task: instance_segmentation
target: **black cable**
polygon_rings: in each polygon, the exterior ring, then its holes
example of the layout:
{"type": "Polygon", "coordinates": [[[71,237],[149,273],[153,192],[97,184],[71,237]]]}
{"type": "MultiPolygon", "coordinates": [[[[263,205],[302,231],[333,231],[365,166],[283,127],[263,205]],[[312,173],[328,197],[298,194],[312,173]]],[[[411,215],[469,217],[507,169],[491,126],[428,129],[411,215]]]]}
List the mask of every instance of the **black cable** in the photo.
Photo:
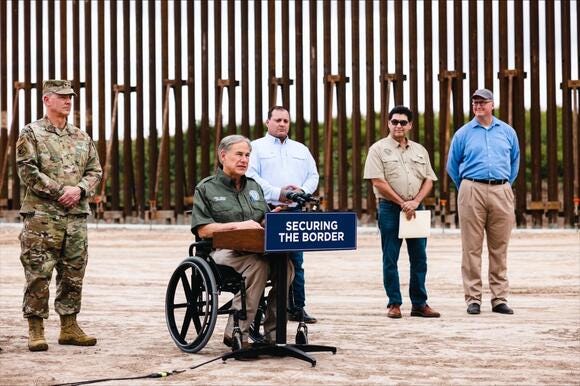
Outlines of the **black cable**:
{"type": "Polygon", "coordinates": [[[197,365],[192,366],[185,369],[169,371],[165,372],[165,371],[154,373],[142,376],[127,377],[111,378],[105,378],[92,380],[88,380],[77,382],[55,384],[52,386],[74,386],[90,384],[112,381],[123,380],[133,380],[153,378],[162,378],[170,376],[175,374],[179,374],[184,372],[190,370],[196,369],[202,366],[223,358],[223,355],[222,355],[197,365]]]}

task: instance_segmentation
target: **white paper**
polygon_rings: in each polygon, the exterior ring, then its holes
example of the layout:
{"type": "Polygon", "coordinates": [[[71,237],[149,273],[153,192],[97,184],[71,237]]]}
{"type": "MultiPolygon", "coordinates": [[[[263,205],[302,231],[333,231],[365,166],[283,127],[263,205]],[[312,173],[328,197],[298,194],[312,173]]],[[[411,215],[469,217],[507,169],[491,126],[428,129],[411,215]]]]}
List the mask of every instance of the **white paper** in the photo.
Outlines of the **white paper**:
{"type": "Polygon", "coordinates": [[[400,212],[399,229],[399,233],[398,237],[401,239],[416,238],[425,238],[430,236],[431,222],[431,210],[415,210],[416,217],[412,218],[409,221],[403,211],[400,212]]]}

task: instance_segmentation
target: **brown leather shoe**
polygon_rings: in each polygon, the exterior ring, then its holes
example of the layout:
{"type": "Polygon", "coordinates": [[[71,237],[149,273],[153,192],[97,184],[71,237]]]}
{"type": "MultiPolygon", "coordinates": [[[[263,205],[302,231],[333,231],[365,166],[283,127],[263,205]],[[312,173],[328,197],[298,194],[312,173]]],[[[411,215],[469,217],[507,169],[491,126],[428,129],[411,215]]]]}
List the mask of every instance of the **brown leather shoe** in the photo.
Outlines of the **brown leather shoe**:
{"type": "MultiPolygon", "coordinates": [[[[223,342],[226,346],[231,347],[233,346],[233,340],[231,337],[225,336],[224,337],[223,342]]],[[[242,349],[248,349],[252,347],[252,344],[246,341],[242,341],[242,349]]]]}
{"type": "Polygon", "coordinates": [[[391,305],[387,308],[389,309],[387,315],[390,318],[401,318],[402,316],[400,309],[400,305],[391,305]]]}
{"type": "Polygon", "coordinates": [[[414,306],[412,307],[411,316],[425,317],[430,318],[436,318],[440,317],[440,313],[434,310],[426,304],[425,306],[421,307],[416,307],[414,306]]]}

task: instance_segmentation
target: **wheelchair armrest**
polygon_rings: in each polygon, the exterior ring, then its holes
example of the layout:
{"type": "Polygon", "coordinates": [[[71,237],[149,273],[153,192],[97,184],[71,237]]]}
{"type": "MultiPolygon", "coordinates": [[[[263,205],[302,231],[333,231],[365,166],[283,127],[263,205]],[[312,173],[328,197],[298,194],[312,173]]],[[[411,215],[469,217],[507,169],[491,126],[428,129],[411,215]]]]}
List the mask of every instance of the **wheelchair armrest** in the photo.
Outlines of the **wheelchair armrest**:
{"type": "Polygon", "coordinates": [[[209,255],[210,251],[211,253],[213,243],[211,239],[203,239],[205,240],[200,240],[190,244],[189,249],[189,256],[194,256],[194,249],[198,252],[200,252],[205,255],[209,255]]]}

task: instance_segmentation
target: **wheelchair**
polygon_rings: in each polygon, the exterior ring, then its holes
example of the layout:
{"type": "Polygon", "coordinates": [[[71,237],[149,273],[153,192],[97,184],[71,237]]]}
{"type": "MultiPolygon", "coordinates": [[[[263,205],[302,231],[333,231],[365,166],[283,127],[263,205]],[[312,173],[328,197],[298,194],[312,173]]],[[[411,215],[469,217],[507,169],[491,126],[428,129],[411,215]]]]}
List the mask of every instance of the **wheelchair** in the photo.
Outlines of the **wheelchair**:
{"type": "MultiPolygon", "coordinates": [[[[246,319],[245,285],[245,278],[231,267],[217,264],[210,255],[212,248],[212,240],[201,240],[191,244],[189,248],[189,257],[182,261],[172,274],[167,287],[165,302],[165,313],[167,326],[173,340],[180,350],[187,353],[195,353],[204,348],[213,333],[218,315],[233,314],[234,318],[234,331],[232,351],[242,349],[241,335],[237,321],[246,319]],[[241,292],[241,298],[242,310],[231,309],[233,298],[219,307],[219,295],[223,292],[235,294],[241,292]]],[[[250,330],[250,336],[255,343],[263,340],[263,335],[260,330],[266,307],[266,299],[263,295],[250,330]]]]}
{"type": "MultiPolygon", "coordinates": [[[[210,254],[212,250],[212,240],[197,240],[189,246],[189,256],[179,264],[170,278],[166,292],[165,305],[165,313],[168,330],[175,344],[184,352],[195,353],[203,349],[211,337],[215,326],[218,315],[233,314],[234,318],[234,325],[232,351],[236,351],[242,348],[241,337],[238,322],[246,319],[245,280],[242,275],[229,266],[219,265],[214,261],[210,254]],[[241,310],[231,309],[233,298],[219,307],[219,295],[224,292],[234,294],[241,292],[241,310]]],[[[260,331],[266,308],[266,296],[263,294],[249,332],[250,338],[256,343],[264,343],[264,334],[260,331]]],[[[298,204],[298,209],[302,209],[305,204],[310,203],[314,204],[310,211],[319,211],[320,199],[309,194],[300,194],[288,192],[287,197],[298,204]]],[[[308,332],[302,316],[298,326],[295,343],[304,345],[308,343],[308,332]]],[[[271,286],[271,282],[267,282],[266,287],[271,286]]]]}

